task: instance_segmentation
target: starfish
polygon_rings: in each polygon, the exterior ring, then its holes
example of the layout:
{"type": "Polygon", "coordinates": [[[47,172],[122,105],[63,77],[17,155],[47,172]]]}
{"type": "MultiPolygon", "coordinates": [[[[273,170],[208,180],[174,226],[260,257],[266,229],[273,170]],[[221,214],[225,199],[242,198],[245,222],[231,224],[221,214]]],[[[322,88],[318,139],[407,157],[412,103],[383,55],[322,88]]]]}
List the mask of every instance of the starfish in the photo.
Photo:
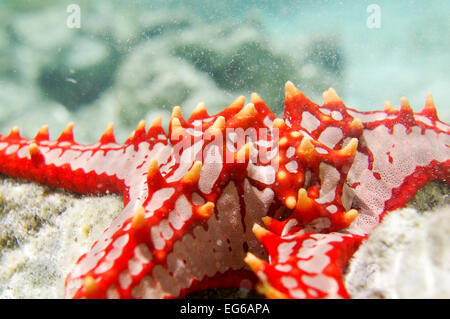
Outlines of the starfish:
{"type": "Polygon", "coordinates": [[[33,139],[22,138],[15,126],[7,136],[0,136],[0,173],[84,194],[113,192],[122,194],[125,207],[87,253],[83,254],[66,278],[65,298],[175,298],[200,289],[222,287],[239,287],[244,280],[257,284],[258,291],[271,298],[349,298],[341,278],[349,259],[362,241],[381,220],[386,212],[403,206],[430,180],[438,179],[448,184],[450,161],[450,127],[438,119],[431,95],[427,95],[425,107],[420,113],[414,113],[406,99],[402,98],[400,111],[387,102],[383,111],[361,112],[346,107],[333,88],[323,93],[324,103],[321,107],[311,101],[291,83],[286,82],[284,119],[276,117],[256,92],[251,95],[251,103],[246,104],[242,95],[217,115],[209,115],[204,104],[200,103],[187,120],[183,118],[180,107],[174,107],[167,134],[161,125],[161,118],[156,118],[149,127],[142,121],[123,144],[116,143],[111,123],[96,144],[82,145],[74,142],[72,122],[68,125],[56,140],[50,140],[47,126],[42,127],[33,139]]]}

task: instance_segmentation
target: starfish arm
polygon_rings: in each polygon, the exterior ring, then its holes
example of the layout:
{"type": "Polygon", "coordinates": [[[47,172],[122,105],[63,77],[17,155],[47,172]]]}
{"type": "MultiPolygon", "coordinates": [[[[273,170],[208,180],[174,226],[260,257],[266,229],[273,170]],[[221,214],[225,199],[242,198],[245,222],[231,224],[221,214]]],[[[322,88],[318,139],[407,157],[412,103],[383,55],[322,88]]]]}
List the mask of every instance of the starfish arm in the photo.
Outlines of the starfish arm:
{"type": "Polygon", "coordinates": [[[48,129],[45,125],[32,140],[20,136],[18,128],[13,128],[7,136],[0,135],[0,173],[19,178],[37,182],[51,186],[57,187],[83,194],[96,193],[120,193],[128,199],[127,189],[133,182],[127,174],[130,167],[142,167],[146,169],[148,155],[159,158],[160,162],[164,161],[170,152],[166,135],[152,128],[147,136],[145,132],[145,126],[140,125],[123,145],[116,143],[112,131],[112,126],[109,126],[98,142],[91,145],[82,145],[74,142],[72,130],[73,125],[71,122],[56,140],[49,140],[48,129]]]}
{"type": "MultiPolygon", "coordinates": [[[[431,94],[427,95],[425,106],[422,111],[414,113],[406,98],[401,98],[401,108],[397,110],[392,107],[391,103],[386,102],[384,110],[376,111],[362,112],[346,107],[335,91],[331,89],[324,92],[324,104],[319,105],[311,101],[301,92],[294,87],[292,83],[287,83],[286,88],[286,96],[284,118],[291,128],[324,144],[332,150],[349,149],[353,138],[359,139],[351,166],[346,168],[347,173],[340,172],[345,179],[345,183],[339,183],[341,204],[348,209],[352,207],[357,208],[361,217],[357,221],[365,232],[377,224],[385,212],[404,206],[427,182],[438,179],[445,183],[450,184],[448,177],[450,170],[450,126],[439,120],[431,94]]],[[[329,183],[331,175],[327,173],[321,181],[321,185],[329,183]]],[[[316,155],[304,145],[304,154],[316,155]]]]}
{"type": "Polygon", "coordinates": [[[364,238],[363,236],[335,232],[326,234],[312,233],[302,231],[293,235],[282,237],[260,227],[254,227],[256,236],[267,250],[270,256],[270,263],[257,258],[250,253],[246,256],[246,261],[258,277],[260,281],[257,287],[258,291],[269,298],[289,298],[300,299],[323,298],[350,298],[343,283],[343,273],[348,261],[364,238]]]}
{"type": "Polygon", "coordinates": [[[0,135],[0,173],[23,179],[34,181],[55,187],[59,187],[82,194],[91,193],[121,192],[124,187],[122,179],[108,170],[108,163],[111,163],[111,159],[124,152],[125,146],[113,143],[104,144],[98,143],[86,146],[74,142],[72,135],[73,124],[69,124],[57,140],[49,140],[47,126],[43,127],[32,140],[21,137],[17,128],[13,128],[9,135],[4,136],[0,135]]]}
{"type": "Polygon", "coordinates": [[[449,175],[450,171],[450,126],[442,122],[437,118],[436,113],[430,111],[430,105],[426,104],[425,108],[420,112],[414,114],[406,99],[402,97],[402,106],[400,110],[389,109],[383,112],[358,112],[354,110],[348,110],[352,115],[361,119],[364,129],[361,138],[361,143],[364,147],[359,148],[356,155],[346,183],[359,207],[362,214],[374,217],[379,221],[385,213],[404,206],[413,198],[417,191],[430,181],[439,180],[450,185],[449,175]]]}

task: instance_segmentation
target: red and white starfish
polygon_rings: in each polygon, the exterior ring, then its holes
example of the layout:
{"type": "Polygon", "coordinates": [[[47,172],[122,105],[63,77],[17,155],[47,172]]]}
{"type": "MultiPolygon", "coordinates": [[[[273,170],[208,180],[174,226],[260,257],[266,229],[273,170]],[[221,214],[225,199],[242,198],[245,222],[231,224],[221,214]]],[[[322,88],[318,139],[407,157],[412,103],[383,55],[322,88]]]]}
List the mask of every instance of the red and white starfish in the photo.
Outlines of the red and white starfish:
{"type": "Polygon", "coordinates": [[[258,290],[268,297],[293,298],[349,297],[342,282],[342,270],[360,243],[380,221],[385,212],[405,205],[424,184],[435,178],[448,183],[450,163],[450,127],[438,119],[431,95],[427,96],[425,107],[420,113],[414,113],[405,98],[397,111],[387,102],[384,111],[359,112],[344,105],[333,89],[325,92],[323,106],[312,103],[288,81],[286,85],[286,106],[283,119],[277,118],[257,94],[252,94],[251,103],[245,105],[242,96],[217,115],[209,115],[203,104],[199,104],[187,121],[183,118],[179,107],[174,107],[167,135],[161,125],[161,118],[156,119],[147,131],[143,120],[123,145],[115,142],[112,123],[95,145],[80,145],[73,140],[73,124],[69,124],[57,140],[49,140],[48,128],[44,126],[33,139],[22,138],[14,127],[8,136],[0,136],[0,173],[34,181],[84,194],[112,192],[122,193],[125,208],[87,253],[81,256],[66,280],[65,296],[77,298],[175,298],[196,290],[217,287],[239,287],[242,280],[259,281],[258,290]],[[262,220],[269,229],[262,228],[262,220]]]}

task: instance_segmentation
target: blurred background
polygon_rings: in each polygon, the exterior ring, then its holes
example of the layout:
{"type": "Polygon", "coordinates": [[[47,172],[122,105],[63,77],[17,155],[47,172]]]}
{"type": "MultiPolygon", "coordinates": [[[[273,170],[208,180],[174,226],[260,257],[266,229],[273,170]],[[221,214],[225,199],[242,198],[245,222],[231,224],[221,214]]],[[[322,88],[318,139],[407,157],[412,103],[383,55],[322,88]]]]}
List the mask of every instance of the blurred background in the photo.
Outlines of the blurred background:
{"type": "Polygon", "coordinates": [[[173,106],[180,105],[185,118],[199,102],[204,102],[210,114],[218,112],[240,95],[250,96],[251,92],[258,92],[274,112],[281,116],[283,109],[284,83],[289,80],[315,102],[322,104],[322,92],[330,87],[335,88],[347,106],[361,110],[381,110],[386,99],[398,107],[402,96],[408,97],[415,112],[422,109],[427,91],[433,93],[441,121],[450,122],[450,21],[448,0],[299,1],[246,1],[230,0],[216,1],[125,1],[98,0],[94,1],[70,0],[0,0],[0,134],[7,134],[13,125],[19,126],[22,135],[31,138],[44,123],[49,125],[51,138],[56,138],[69,121],[75,122],[74,134],[77,142],[92,143],[99,138],[109,122],[114,122],[118,142],[123,142],[142,118],[149,123],[158,115],[162,115],[166,126],[173,106]]]}

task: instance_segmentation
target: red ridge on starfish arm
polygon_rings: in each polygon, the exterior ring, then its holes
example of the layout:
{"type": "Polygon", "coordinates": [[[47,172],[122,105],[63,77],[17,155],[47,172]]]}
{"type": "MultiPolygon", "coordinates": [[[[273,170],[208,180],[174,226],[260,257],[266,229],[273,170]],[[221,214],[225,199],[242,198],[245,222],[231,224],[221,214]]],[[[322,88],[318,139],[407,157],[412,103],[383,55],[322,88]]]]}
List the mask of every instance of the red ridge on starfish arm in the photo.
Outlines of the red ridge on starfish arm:
{"type": "Polygon", "coordinates": [[[428,181],[438,179],[448,184],[450,168],[450,127],[438,119],[431,95],[427,95],[424,111],[415,114],[404,97],[399,111],[387,103],[384,111],[360,112],[346,106],[332,88],[324,93],[324,104],[320,106],[312,102],[289,81],[286,85],[286,106],[283,119],[277,118],[257,93],[252,94],[250,104],[240,97],[218,114],[210,116],[201,102],[186,121],[177,106],[173,110],[167,133],[161,126],[161,118],[156,118],[147,130],[143,120],[122,145],[116,142],[111,123],[95,145],[80,145],[73,140],[73,124],[69,124],[57,140],[50,140],[47,126],[43,127],[33,139],[22,138],[16,126],[7,136],[0,135],[0,170],[3,174],[62,188],[82,194],[116,192],[124,197],[124,208],[87,253],[81,256],[66,279],[65,296],[72,298],[176,298],[199,289],[219,287],[238,287],[243,281],[258,282],[259,291],[268,297],[299,298],[349,297],[342,282],[342,271],[362,239],[367,237],[386,212],[402,206],[428,181]]]}

